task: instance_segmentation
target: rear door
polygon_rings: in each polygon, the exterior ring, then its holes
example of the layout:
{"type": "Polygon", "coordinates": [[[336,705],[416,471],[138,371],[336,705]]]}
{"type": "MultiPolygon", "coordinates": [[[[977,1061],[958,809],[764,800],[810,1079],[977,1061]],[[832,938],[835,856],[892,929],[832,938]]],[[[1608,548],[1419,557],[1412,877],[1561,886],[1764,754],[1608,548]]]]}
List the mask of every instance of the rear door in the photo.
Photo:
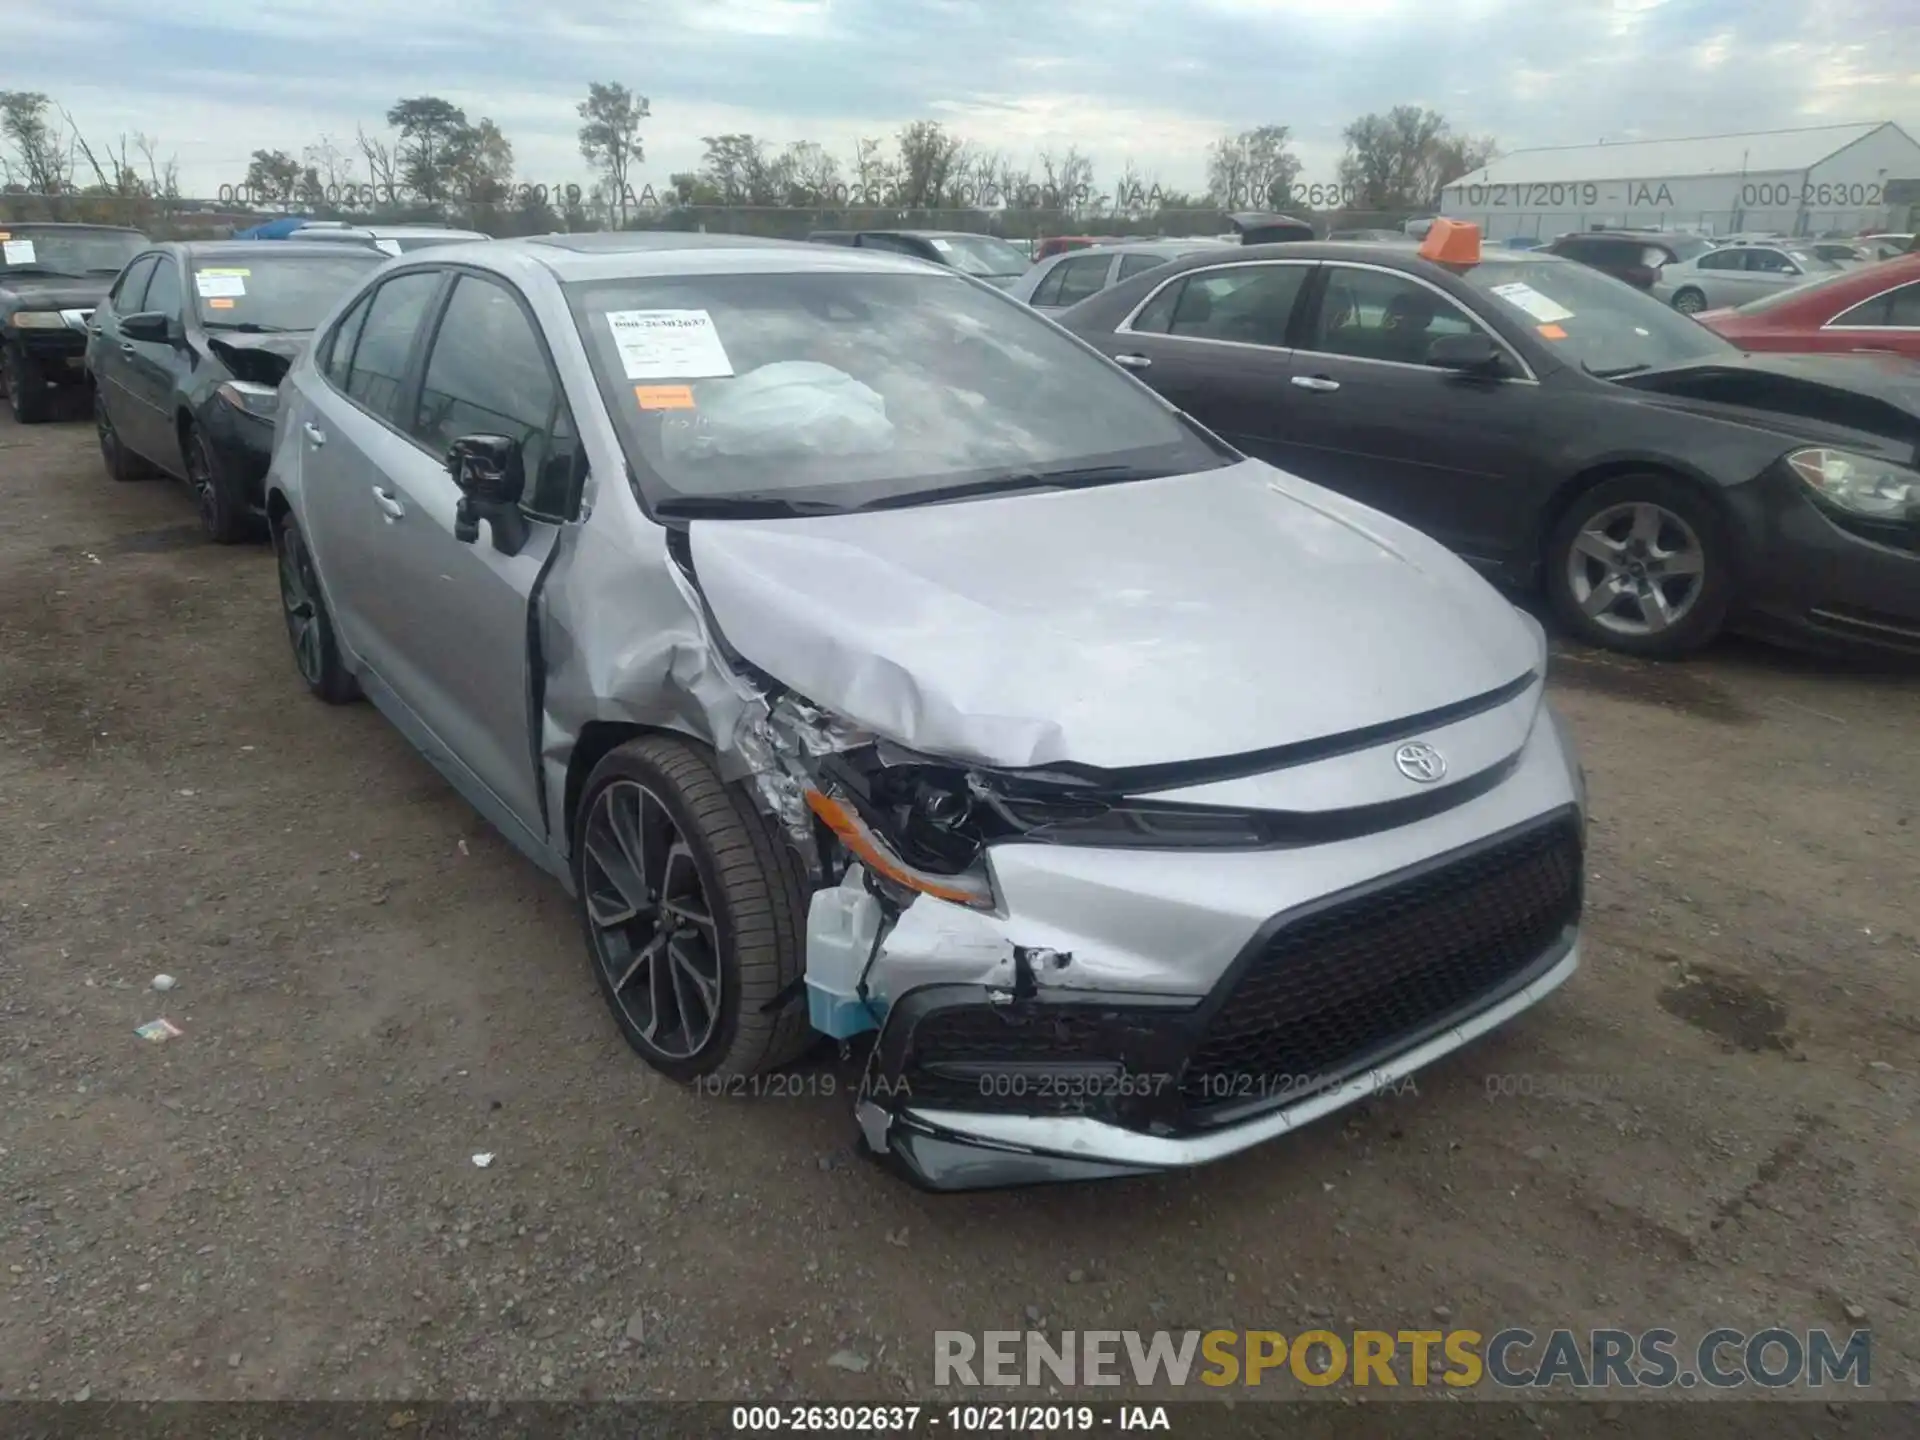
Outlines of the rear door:
{"type": "Polygon", "coordinates": [[[1292,396],[1286,385],[1294,367],[1289,331],[1316,262],[1305,260],[1231,263],[1184,272],[1156,289],[1114,334],[1092,338],[1106,352],[1183,410],[1246,453],[1281,463],[1292,396]]]}
{"type": "Polygon", "coordinates": [[[367,617],[395,693],[437,742],[529,833],[544,839],[530,726],[527,627],[531,592],[576,494],[583,451],[555,367],[525,299],[502,277],[462,270],[444,301],[425,353],[421,382],[405,423],[407,443],[396,450],[384,477],[390,493],[384,583],[367,617]],[[487,525],[474,543],[454,536],[458,490],[445,465],[449,445],[463,436],[504,435],[519,443],[529,484],[522,508],[532,531],[527,545],[511,557],[494,548],[487,525]]]}
{"type": "Polygon", "coordinates": [[[172,254],[159,255],[138,313],[160,313],[169,319],[169,335],[164,340],[135,340],[121,334],[118,350],[122,358],[121,383],[127,402],[124,418],[116,415],[116,424],[130,448],[179,477],[186,473],[171,405],[176,379],[187,358],[183,305],[185,292],[181,266],[172,254]]]}
{"type": "Polygon", "coordinates": [[[1829,321],[1818,337],[1827,343],[1819,348],[1889,351],[1920,361],[1920,281],[1914,281],[1885,291],[1849,308],[1829,321]]]}
{"type": "Polygon", "coordinates": [[[1494,331],[1435,286],[1418,277],[1383,267],[1331,262],[1324,267],[1294,357],[1290,387],[1297,395],[1276,451],[1285,467],[1413,524],[1474,562],[1492,566],[1503,560],[1535,508],[1540,477],[1549,473],[1540,437],[1540,389],[1521,360],[1494,331]],[[1426,364],[1427,349],[1436,337],[1483,333],[1502,349],[1506,367],[1502,378],[1471,377],[1426,364]]]}
{"type": "Polygon", "coordinates": [[[137,257],[127,268],[89,321],[91,366],[98,399],[105,408],[122,442],[132,448],[132,398],[128,390],[127,363],[132,345],[120,334],[119,319],[128,314],[138,313],[158,257],[150,254],[137,257]]]}
{"type": "Polygon", "coordinates": [[[413,358],[446,275],[443,270],[426,268],[403,272],[384,281],[347,312],[323,344],[329,348],[294,442],[300,446],[303,527],[322,579],[334,624],[344,645],[390,687],[392,660],[381,650],[378,620],[395,603],[387,590],[394,558],[389,472],[414,452],[401,422],[409,413],[413,358]]]}

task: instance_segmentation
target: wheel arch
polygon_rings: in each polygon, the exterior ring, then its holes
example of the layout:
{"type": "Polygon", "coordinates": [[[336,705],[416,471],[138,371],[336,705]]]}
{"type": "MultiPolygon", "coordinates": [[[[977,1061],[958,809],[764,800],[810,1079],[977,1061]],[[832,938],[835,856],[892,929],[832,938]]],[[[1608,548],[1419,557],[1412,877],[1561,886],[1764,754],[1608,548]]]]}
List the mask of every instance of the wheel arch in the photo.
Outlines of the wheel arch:
{"type": "Polygon", "coordinates": [[[663,726],[652,726],[624,720],[591,720],[582,725],[568,757],[561,817],[562,833],[570,865],[577,858],[572,854],[574,825],[588,778],[606,755],[631,740],[650,737],[669,738],[712,750],[707,742],[687,732],[663,726]]]}
{"type": "Polygon", "coordinates": [[[1587,466],[1562,482],[1539,512],[1529,552],[1532,558],[1534,586],[1541,584],[1551,557],[1545,552],[1556,529],[1579,497],[1606,481],[1632,474],[1658,475],[1679,481],[1703,496],[1732,534],[1736,518],[1726,498],[1724,486],[1710,477],[1669,460],[1624,456],[1587,466]]]}

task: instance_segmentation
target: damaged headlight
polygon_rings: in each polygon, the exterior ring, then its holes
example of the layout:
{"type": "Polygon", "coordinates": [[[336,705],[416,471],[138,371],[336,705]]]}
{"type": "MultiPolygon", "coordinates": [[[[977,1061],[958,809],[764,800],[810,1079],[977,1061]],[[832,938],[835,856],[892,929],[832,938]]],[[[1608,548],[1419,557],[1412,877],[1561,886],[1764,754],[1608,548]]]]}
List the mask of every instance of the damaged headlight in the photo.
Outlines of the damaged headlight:
{"type": "Polygon", "coordinates": [[[1920,508],[1920,472],[1883,460],[1835,449],[1813,448],[1796,451],[1787,456],[1787,464],[1800,479],[1830,503],[1858,515],[1884,520],[1901,520],[1920,508]]]}

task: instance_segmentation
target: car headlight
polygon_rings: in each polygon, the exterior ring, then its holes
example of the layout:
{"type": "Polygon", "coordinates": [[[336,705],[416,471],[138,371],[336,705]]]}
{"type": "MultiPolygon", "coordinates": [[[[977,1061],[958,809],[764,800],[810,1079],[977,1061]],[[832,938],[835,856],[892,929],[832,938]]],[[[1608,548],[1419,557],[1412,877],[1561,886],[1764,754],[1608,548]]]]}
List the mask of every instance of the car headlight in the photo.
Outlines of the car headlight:
{"type": "Polygon", "coordinates": [[[26,310],[15,313],[8,322],[14,327],[20,329],[66,329],[66,322],[60,311],[38,311],[26,310]]]}
{"type": "Polygon", "coordinates": [[[231,380],[221,384],[216,393],[227,404],[255,418],[270,421],[277,415],[278,391],[276,387],[245,380],[231,380]]]}
{"type": "Polygon", "coordinates": [[[1792,471],[1824,500],[1853,513],[1880,519],[1902,519],[1920,503],[1920,472],[1880,459],[1826,447],[1797,450],[1786,457],[1792,471]]]}

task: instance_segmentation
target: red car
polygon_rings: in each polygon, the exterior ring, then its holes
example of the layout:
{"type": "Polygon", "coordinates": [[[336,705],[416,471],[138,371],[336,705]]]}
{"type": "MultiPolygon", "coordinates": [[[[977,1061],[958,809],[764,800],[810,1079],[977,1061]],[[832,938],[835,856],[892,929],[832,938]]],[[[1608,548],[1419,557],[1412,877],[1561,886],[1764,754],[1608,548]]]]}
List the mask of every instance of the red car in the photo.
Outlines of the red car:
{"type": "Polygon", "coordinates": [[[1882,351],[1920,360],[1920,254],[1908,254],[1874,265],[1850,269],[1837,276],[1783,290],[1741,306],[1704,312],[1694,317],[1735,344],[1748,351],[1831,352],[1882,351]]]}

